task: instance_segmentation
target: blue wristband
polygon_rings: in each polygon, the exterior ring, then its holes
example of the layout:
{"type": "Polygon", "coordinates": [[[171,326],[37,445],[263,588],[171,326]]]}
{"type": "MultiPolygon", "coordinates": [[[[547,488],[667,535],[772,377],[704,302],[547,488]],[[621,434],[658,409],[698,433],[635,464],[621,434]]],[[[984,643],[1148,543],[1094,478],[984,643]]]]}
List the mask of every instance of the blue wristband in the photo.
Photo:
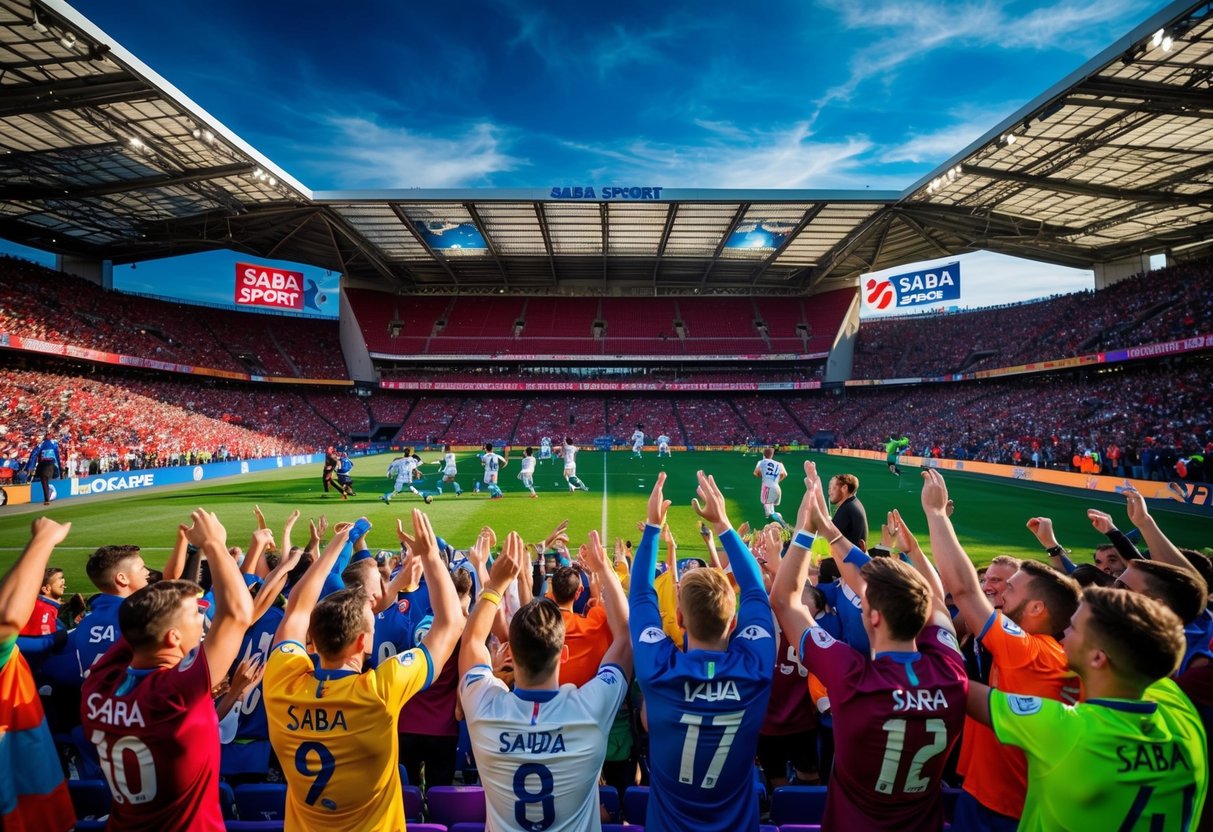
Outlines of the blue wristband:
{"type": "Polygon", "coordinates": [[[803,548],[807,550],[811,549],[815,539],[814,535],[802,529],[797,530],[793,538],[793,544],[803,548]]]}

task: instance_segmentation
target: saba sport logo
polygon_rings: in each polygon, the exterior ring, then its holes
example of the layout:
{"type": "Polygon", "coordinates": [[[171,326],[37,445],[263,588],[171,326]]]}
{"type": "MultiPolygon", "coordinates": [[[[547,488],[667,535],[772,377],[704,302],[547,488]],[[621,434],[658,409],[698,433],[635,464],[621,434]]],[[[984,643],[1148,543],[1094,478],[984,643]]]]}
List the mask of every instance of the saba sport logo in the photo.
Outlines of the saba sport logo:
{"type": "Polygon", "coordinates": [[[878,280],[871,277],[866,283],[866,299],[869,305],[878,310],[885,310],[893,303],[895,295],[894,288],[890,280],[878,280]]]}

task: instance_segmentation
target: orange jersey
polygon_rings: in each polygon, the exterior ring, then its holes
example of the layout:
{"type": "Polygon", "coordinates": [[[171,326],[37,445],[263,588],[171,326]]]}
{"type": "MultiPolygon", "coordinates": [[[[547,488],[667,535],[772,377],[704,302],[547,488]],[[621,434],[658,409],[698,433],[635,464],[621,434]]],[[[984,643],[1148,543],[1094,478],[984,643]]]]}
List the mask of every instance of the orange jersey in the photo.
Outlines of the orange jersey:
{"type": "Polygon", "coordinates": [[[607,621],[605,609],[600,605],[594,605],[583,617],[567,610],[562,610],[565,628],[565,644],[568,649],[568,658],[561,664],[559,678],[561,684],[573,684],[579,687],[594,678],[597,674],[603,657],[613,640],[607,621]]]}
{"type": "MultiPolygon", "coordinates": [[[[1003,692],[1042,697],[1073,704],[1079,699],[1079,681],[1069,669],[1063,648],[1056,639],[1048,635],[1027,633],[999,611],[994,611],[978,638],[994,657],[990,680],[992,687],[1003,692]]],[[[1027,789],[1027,762],[1022,750],[1002,745],[989,727],[967,718],[957,770],[964,776],[964,789],[985,807],[1001,814],[1016,818],[1022,816],[1027,789]]]]}

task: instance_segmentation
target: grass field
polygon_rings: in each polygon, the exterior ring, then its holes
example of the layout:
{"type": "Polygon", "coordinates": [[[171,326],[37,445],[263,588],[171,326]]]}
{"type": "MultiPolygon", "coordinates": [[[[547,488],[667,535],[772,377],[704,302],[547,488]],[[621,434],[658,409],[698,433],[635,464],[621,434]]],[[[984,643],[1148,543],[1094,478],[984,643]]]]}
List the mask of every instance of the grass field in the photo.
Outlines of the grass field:
{"type": "MultiPolygon", "coordinates": [[[[387,507],[378,496],[391,485],[383,475],[391,455],[358,459],[354,471],[357,496],[346,502],[321,490],[319,464],[221,480],[210,485],[173,487],[115,497],[69,500],[44,510],[42,506],[9,507],[0,513],[0,572],[6,570],[27,540],[30,521],[45,511],[57,520],[73,522],[72,533],[51,562],[64,568],[72,591],[90,591],[83,569],[89,553],[102,544],[133,543],[142,547],[147,564],[158,567],[165,561],[177,527],[199,505],[216,512],[227,528],[229,545],[246,546],[255,524],[252,507],[259,504],[277,536],[290,509],[297,508],[304,514],[293,535],[294,543],[307,541],[307,518],[326,514],[331,522],[366,516],[376,525],[368,538],[372,548],[396,548],[394,521],[422,503],[413,494],[400,495],[387,507]]],[[[668,517],[683,556],[704,551],[690,501],[694,495],[696,468],[714,474],[728,499],[733,524],[764,519],[753,472],[758,456],[731,452],[686,452],[659,461],[651,452],[638,461],[628,452],[600,453],[585,450],[578,458],[578,472],[591,491],[567,493],[558,459],[538,465],[536,481],[540,499],[530,499],[517,479],[518,461],[514,456],[500,478],[506,497],[493,501],[471,489],[482,474],[475,455],[460,457],[460,479],[466,493],[457,499],[449,490],[426,508],[438,533],[456,547],[468,546],[483,523],[493,526],[500,537],[513,528],[529,541],[541,540],[558,521],[568,518],[574,545],[592,528],[605,527],[608,541],[617,536],[634,540],[657,471],[668,471],[666,496],[674,502],[668,517]]],[[[1128,528],[1122,500],[1110,494],[1064,494],[1009,482],[949,473],[950,492],[957,505],[953,521],[970,556],[980,564],[1001,553],[1039,558],[1041,551],[1024,525],[1030,516],[1052,516],[1061,542],[1076,553],[1075,560],[1089,560],[1093,547],[1104,539],[1086,522],[1085,509],[1096,506],[1111,513],[1119,525],[1128,528]]],[[[919,503],[919,480],[908,468],[901,488],[882,463],[813,454],[823,478],[847,471],[860,477],[859,495],[874,529],[868,545],[876,543],[885,512],[896,506],[926,544],[925,523],[919,503]]],[[[1159,504],[1151,506],[1164,530],[1181,546],[1213,546],[1213,520],[1159,504]]],[[[792,523],[803,491],[801,468],[806,452],[779,455],[789,470],[781,510],[792,523]]],[[[426,489],[432,489],[438,479],[437,454],[425,454],[426,489]]]]}

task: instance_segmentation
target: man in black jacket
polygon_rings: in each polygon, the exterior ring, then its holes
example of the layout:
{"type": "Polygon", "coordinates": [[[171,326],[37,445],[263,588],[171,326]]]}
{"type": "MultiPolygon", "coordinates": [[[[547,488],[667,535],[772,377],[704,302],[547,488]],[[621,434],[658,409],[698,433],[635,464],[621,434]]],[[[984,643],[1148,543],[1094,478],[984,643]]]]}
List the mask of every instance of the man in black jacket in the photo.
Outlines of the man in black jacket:
{"type": "Polygon", "coordinates": [[[866,541],[868,533],[868,527],[865,509],[856,496],[859,485],[858,478],[851,474],[838,474],[830,480],[828,488],[828,498],[831,504],[837,507],[833,519],[833,523],[843,535],[857,547],[866,551],[866,541]]]}

